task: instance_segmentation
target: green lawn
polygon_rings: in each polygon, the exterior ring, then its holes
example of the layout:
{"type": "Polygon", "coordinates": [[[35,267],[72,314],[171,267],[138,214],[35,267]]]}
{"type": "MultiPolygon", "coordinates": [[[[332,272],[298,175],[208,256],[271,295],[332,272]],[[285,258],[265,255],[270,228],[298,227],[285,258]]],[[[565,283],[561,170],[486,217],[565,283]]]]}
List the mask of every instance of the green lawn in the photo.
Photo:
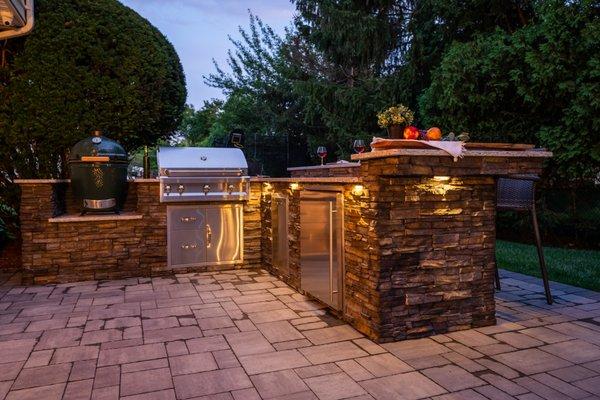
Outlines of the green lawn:
{"type": "MultiPolygon", "coordinates": [[[[544,247],[544,253],[549,274],[550,280],[590,289],[600,291],[600,251],[566,249],[550,247],[544,247]]],[[[497,261],[500,268],[529,275],[541,277],[540,270],[535,246],[498,240],[496,244],[497,261]]]]}

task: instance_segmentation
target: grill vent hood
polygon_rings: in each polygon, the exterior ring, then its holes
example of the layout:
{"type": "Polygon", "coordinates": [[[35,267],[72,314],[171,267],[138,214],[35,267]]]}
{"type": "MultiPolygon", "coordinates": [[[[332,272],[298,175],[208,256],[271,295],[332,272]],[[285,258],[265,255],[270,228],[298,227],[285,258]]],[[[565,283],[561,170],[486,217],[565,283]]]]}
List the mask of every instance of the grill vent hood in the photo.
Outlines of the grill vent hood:
{"type": "Polygon", "coordinates": [[[179,170],[196,170],[200,171],[205,170],[239,170],[246,175],[248,166],[244,154],[240,149],[232,148],[182,147],[160,147],[157,155],[159,168],[163,171],[169,170],[171,174],[179,170]]]}

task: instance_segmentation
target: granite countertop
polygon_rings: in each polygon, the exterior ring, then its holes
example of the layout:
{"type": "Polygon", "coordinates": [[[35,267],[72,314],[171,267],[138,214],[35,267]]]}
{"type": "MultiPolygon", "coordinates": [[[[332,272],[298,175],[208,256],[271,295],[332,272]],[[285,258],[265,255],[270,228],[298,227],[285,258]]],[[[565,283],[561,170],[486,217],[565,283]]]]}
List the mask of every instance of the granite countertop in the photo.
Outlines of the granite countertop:
{"type": "MultiPolygon", "coordinates": [[[[433,149],[420,149],[406,148],[404,149],[390,149],[367,152],[360,154],[353,154],[350,159],[359,161],[363,160],[400,156],[419,156],[452,157],[443,150],[433,149]]],[[[470,150],[466,149],[463,154],[464,157],[496,157],[519,158],[548,158],[552,157],[553,153],[549,151],[541,150],[503,150],[470,150]]]]}
{"type": "Polygon", "coordinates": [[[118,214],[113,213],[109,214],[94,214],[92,213],[83,215],[77,214],[66,214],[51,218],[50,217],[47,222],[56,223],[90,222],[116,221],[123,220],[138,220],[143,218],[143,215],[138,213],[132,212],[122,212],[118,214]]]}

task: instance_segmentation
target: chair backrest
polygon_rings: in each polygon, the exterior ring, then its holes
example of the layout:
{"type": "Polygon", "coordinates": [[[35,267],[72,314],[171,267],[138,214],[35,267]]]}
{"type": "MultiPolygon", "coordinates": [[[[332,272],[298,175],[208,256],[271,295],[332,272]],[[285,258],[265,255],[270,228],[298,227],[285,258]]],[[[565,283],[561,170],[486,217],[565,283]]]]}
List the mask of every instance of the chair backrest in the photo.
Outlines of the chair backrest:
{"type": "Polygon", "coordinates": [[[513,178],[499,178],[497,184],[497,209],[502,210],[529,210],[533,207],[533,203],[535,198],[534,191],[534,183],[538,178],[535,176],[520,176],[513,178]]]}

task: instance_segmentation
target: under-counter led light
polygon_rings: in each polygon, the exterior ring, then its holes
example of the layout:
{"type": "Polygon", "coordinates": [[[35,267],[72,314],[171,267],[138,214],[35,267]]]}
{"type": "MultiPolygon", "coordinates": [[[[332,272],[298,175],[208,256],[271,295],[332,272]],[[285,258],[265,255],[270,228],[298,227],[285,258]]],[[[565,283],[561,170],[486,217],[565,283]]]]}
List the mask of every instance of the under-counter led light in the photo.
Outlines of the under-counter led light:
{"type": "Polygon", "coordinates": [[[298,190],[299,186],[299,184],[297,183],[291,183],[290,185],[290,189],[293,190],[298,190]]]}
{"type": "Polygon", "coordinates": [[[433,180],[440,182],[443,182],[451,180],[449,176],[435,176],[434,175],[433,180]]]}
{"type": "Polygon", "coordinates": [[[352,190],[352,194],[356,196],[362,196],[364,192],[364,186],[362,185],[354,185],[352,190]]]}

